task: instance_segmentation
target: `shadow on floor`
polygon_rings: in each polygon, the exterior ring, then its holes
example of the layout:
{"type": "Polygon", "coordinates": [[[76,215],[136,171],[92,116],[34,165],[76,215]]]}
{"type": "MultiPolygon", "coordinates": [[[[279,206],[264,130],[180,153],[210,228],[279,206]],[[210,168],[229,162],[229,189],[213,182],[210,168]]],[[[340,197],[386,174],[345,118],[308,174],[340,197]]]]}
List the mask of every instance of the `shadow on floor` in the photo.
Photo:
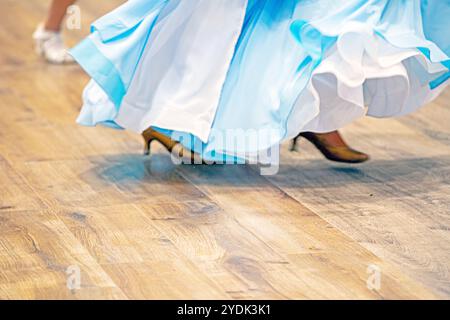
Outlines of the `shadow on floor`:
{"type": "MultiPolygon", "coordinates": [[[[361,165],[346,165],[336,164],[322,159],[314,160],[297,160],[293,164],[283,160],[278,174],[268,178],[287,187],[306,188],[319,187],[323,188],[340,186],[344,187],[349,184],[406,184],[420,192],[425,192],[422,185],[450,185],[450,155],[441,157],[419,158],[413,158],[394,160],[374,160],[361,165]]],[[[184,177],[197,183],[241,187],[258,186],[260,187],[267,183],[267,179],[260,175],[259,167],[252,165],[176,165],[172,163],[169,155],[163,154],[156,154],[150,157],[132,154],[123,154],[91,159],[97,165],[89,172],[105,183],[121,184],[140,183],[150,184],[154,181],[160,182],[165,180],[169,182],[176,178],[184,177]]]]}

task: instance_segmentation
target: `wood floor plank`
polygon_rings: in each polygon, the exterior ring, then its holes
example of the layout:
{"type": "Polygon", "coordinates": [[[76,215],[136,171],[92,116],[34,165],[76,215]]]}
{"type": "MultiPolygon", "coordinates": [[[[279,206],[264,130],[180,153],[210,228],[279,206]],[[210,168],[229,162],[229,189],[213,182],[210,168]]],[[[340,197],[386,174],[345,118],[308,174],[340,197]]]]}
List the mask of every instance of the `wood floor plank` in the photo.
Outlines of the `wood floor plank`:
{"type": "Polygon", "coordinates": [[[82,89],[86,76],[77,68],[74,74],[69,66],[64,73],[55,69],[51,71],[41,68],[35,69],[31,72],[25,68],[14,72],[3,72],[4,77],[0,77],[0,88],[4,88],[0,95],[0,104],[5,107],[14,106],[14,112],[4,112],[0,120],[0,135],[3,141],[0,147],[0,153],[13,162],[20,161],[42,161],[84,159],[89,156],[126,154],[127,153],[139,154],[143,148],[143,143],[138,135],[106,128],[88,128],[80,126],[75,123],[81,101],[80,93],[82,89]],[[39,82],[42,85],[30,87],[29,83],[39,82]],[[97,141],[105,142],[99,145],[97,141]],[[15,83],[14,87],[8,84],[15,83]]]}
{"type": "Polygon", "coordinates": [[[138,207],[150,217],[154,225],[173,242],[175,246],[199,268],[202,273],[206,274],[231,297],[237,299],[278,299],[288,297],[296,291],[298,299],[301,283],[295,284],[289,283],[290,269],[285,267],[285,261],[273,251],[266,248],[262,242],[221,211],[221,209],[210,203],[193,202],[182,204],[139,204],[138,207]],[[278,283],[274,286],[275,278],[278,283]]]}
{"type": "Polygon", "coordinates": [[[66,226],[51,212],[46,211],[2,212],[0,218],[0,299],[43,299],[62,298],[77,299],[98,298],[102,296],[110,298],[127,298],[122,292],[82,245],[78,242],[66,226]],[[74,266],[80,269],[80,289],[68,287],[68,271],[74,266]]]}
{"type": "Polygon", "coordinates": [[[73,234],[110,276],[118,286],[130,299],[229,299],[230,297],[210,280],[208,276],[202,272],[179,252],[171,241],[157,230],[153,221],[148,218],[132,205],[92,208],[80,208],[76,211],[68,209],[61,210],[58,214],[73,234]]]}
{"type": "MultiPolygon", "coordinates": [[[[302,279],[309,279],[312,287],[321,288],[320,292],[327,298],[349,298],[350,296],[362,298],[404,298],[413,296],[432,297],[433,295],[416,282],[404,276],[400,270],[382,260],[339,231],[285,193],[274,187],[254,171],[245,166],[197,168],[191,166],[179,168],[183,175],[216,202],[230,215],[244,227],[254,234],[270,248],[281,255],[293,271],[293,278],[297,280],[302,279]],[[366,284],[367,274],[367,268],[374,263],[387,272],[383,275],[389,279],[379,292],[369,291],[366,284]],[[301,275],[304,266],[296,264],[295,259],[291,261],[290,256],[300,257],[317,256],[317,265],[312,264],[307,267],[306,274],[301,275]],[[325,256],[337,252],[341,259],[329,263],[325,256]],[[311,276],[316,272],[320,273],[320,278],[311,276]]],[[[312,294],[313,290],[306,290],[307,294],[312,294]]]]}
{"type": "Polygon", "coordinates": [[[147,165],[150,160],[140,155],[125,155],[114,157],[104,157],[100,156],[93,159],[79,160],[47,161],[33,161],[15,165],[21,173],[27,176],[27,180],[46,203],[51,206],[91,207],[143,202],[169,202],[190,200],[205,197],[202,193],[188,183],[174,171],[168,171],[163,168],[171,162],[163,163],[157,166],[147,165]]]}
{"type": "Polygon", "coordinates": [[[284,165],[278,175],[269,178],[274,184],[318,214],[331,224],[383,259],[401,267],[407,275],[423,283],[441,297],[449,297],[450,252],[448,228],[450,221],[450,149],[444,144],[396,120],[378,120],[367,119],[344,130],[350,140],[360,144],[364,150],[371,150],[372,161],[361,166],[333,165],[319,158],[316,152],[303,142],[301,146],[302,154],[290,153],[285,147],[283,153],[284,165]]]}
{"type": "Polygon", "coordinates": [[[180,300],[191,299],[212,300],[216,299],[225,300],[229,300],[230,296],[226,293],[221,292],[214,284],[209,285],[205,284],[205,277],[201,274],[195,274],[186,270],[186,264],[180,259],[175,259],[163,263],[151,261],[147,261],[139,263],[117,264],[110,264],[102,266],[111,276],[121,289],[130,299],[139,300],[180,300]]]}
{"type": "Polygon", "coordinates": [[[22,176],[15,171],[12,167],[0,154],[0,212],[7,211],[12,211],[37,210],[46,208],[45,204],[33,191],[22,176]]]}

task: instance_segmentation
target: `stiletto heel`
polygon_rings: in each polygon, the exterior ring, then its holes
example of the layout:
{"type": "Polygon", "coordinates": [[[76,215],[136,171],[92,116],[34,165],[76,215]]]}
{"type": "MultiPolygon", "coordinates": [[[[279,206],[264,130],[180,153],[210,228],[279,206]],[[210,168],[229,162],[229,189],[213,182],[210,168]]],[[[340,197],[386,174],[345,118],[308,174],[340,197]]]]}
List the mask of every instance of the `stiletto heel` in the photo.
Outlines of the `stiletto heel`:
{"type": "Polygon", "coordinates": [[[152,135],[144,131],[143,136],[145,144],[144,151],[144,155],[149,156],[151,155],[151,144],[155,139],[152,135]]]}
{"type": "Polygon", "coordinates": [[[295,151],[299,139],[302,137],[312,143],[328,160],[337,162],[346,163],[362,163],[367,161],[371,158],[366,154],[353,149],[348,146],[337,131],[335,131],[330,133],[320,134],[309,132],[300,133],[297,137],[295,137],[292,141],[291,151],[295,151]],[[330,137],[334,135],[334,138],[340,142],[336,145],[330,142],[330,137]]]}
{"type": "MultiPolygon", "coordinates": [[[[175,147],[180,144],[178,142],[173,140],[161,133],[151,128],[143,132],[142,136],[143,136],[145,143],[144,155],[150,155],[151,153],[151,144],[153,141],[157,141],[161,143],[166,149],[168,151],[171,153],[173,152],[175,147]]],[[[180,150],[179,155],[181,156],[184,154],[180,150]]]]}
{"type": "Polygon", "coordinates": [[[199,161],[201,165],[206,163],[201,158],[201,163],[198,158],[194,152],[185,148],[178,142],[173,140],[167,136],[151,128],[144,131],[142,135],[144,139],[145,145],[144,151],[144,155],[151,155],[151,142],[157,141],[163,145],[167,151],[173,155],[176,155],[181,160],[185,155],[189,155],[191,165],[192,164],[197,164],[199,161]]]}
{"type": "Polygon", "coordinates": [[[293,151],[297,151],[298,140],[300,140],[301,136],[299,135],[293,139],[292,140],[291,144],[290,151],[295,152],[293,151]]]}

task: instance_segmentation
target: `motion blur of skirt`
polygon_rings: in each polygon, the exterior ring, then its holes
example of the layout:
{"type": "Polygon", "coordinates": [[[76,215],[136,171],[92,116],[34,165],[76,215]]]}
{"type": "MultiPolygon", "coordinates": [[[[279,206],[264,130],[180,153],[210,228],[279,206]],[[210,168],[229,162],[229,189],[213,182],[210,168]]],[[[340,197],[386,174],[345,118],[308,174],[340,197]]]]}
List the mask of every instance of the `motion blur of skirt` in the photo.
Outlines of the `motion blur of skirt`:
{"type": "Polygon", "coordinates": [[[236,131],[247,141],[244,149],[237,152],[239,157],[245,158],[295,136],[302,131],[327,132],[340,128],[363,116],[390,117],[407,114],[434,99],[450,83],[450,0],[218,0],[131,0],[92,24],[92,34],[72,50],[72,54],[93,79],[84,90],[84,105],[77,122],[88,126],[100,124],[141,132],[151,127],[169,135],[184,133],[193,138],[187,147],[200,150],[204,157],[212,159],[231,153],[236,156],[236,150],[228,150],[224,139],[217,138],[236,131]],[[257,142],[249,136],[264,131],[271,133],[257,142]]]}

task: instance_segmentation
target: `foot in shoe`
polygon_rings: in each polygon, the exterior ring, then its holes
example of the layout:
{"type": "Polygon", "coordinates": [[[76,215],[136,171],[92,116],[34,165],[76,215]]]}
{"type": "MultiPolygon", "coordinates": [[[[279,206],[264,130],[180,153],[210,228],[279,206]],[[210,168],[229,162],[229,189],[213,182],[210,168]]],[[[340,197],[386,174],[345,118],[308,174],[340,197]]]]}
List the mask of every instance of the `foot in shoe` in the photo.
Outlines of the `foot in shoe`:
{"type": "Polygon", "coordinates": [[[293,141],[292,150],[295,150],[298,138],[302,137],[313,143],[318,150],[328,159],[332,161],[347,163],[360,163],[368,161],[371,158],[366,154],[355,150],[348,146],[341,136],[338,131],[328,133],[320,134],[310,132],[306,132],[302,133],[297,137],[293,141]]]}
{"type": "Polygon", "coordinates": [[[64,64],[73,63],[74,61],[73,57],[69,54],[67,49],[64,45],[60,32],[51,31],[45,30],[44,25],[40,24],[32,36],[35,42],[36,51],[39,55],[44,57],[48,62],[56,64],[64,64]]]}

